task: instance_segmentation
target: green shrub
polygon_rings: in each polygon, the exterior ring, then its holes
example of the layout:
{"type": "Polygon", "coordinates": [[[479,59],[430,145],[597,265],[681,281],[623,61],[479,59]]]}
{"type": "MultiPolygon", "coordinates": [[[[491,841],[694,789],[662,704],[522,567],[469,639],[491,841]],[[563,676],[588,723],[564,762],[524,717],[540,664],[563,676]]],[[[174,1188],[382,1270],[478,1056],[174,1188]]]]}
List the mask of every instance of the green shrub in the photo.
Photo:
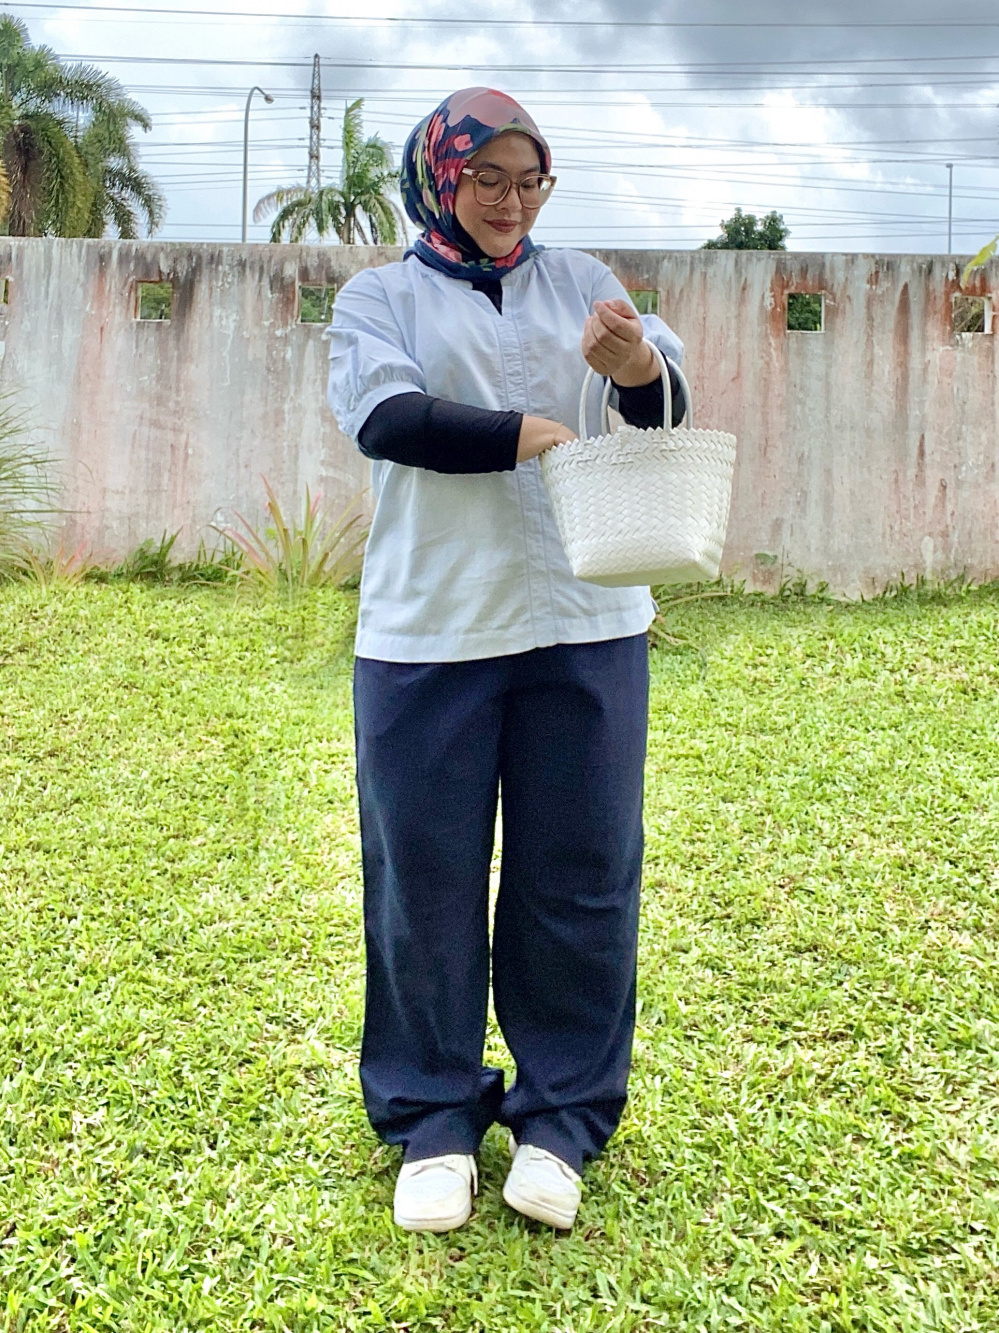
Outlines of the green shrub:
{"type": "Polygon", "coordinates": [[[12,394],[0,394],[0,580],[18,576],[24,571],[32,549],[42,538],[48,521],[57,511],[53,505],[55,490],[51,477],[52,460],[46,451],[26,439],[26,423],[23,413],[14,406],[12,394]]]}

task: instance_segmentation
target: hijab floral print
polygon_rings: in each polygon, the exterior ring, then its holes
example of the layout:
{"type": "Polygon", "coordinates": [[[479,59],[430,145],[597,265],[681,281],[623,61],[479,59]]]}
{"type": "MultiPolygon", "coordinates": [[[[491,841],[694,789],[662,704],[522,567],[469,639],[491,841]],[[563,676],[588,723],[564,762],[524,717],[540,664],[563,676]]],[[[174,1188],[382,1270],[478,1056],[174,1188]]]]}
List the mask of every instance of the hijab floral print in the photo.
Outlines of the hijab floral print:
{"type": "Polygon", "coordinates": [[[528,135],[538,147],[542,173],[551,171],[551,151],[532,118],[514,99],[496,90],[478,87],[455,92],[414,128],[407,139],[403,156],[400,187],[406,213],[423,231],[409,251],[430,266],[453,277],[471,280],[506,273],[525,261],[539,248],[526,235],[510,254],[497,259],[468,252],[468,241],[454,214],[455,195],[462,170],[469,159],[500,134],[517,130],[528,135]]]}

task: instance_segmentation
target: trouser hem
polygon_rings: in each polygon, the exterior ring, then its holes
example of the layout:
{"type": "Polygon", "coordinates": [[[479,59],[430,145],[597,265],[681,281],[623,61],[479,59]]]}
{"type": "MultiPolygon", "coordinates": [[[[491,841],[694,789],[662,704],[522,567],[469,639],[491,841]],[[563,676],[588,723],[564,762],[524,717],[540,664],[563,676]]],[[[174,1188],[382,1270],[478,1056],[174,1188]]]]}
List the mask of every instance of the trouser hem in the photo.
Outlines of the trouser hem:
{"type": "Polygon", "coordinates": [[[584,1156],[581,1147],[564,1133],[542,1119],[535,1118],[525,1122],[519,1133],[514,1131],[514,1136],[518,1144],[526,1143],[532,1146],[544,1149],[558,1157],[568,1165],[578,1174],[582,1174],[584,1163],[584,1156]]]}
{"type": "Polygon", "coordinates": [[[384,1142],[404,1146],[404,1161],[414,1161],[453,1153],[475,1155],[487,1130],[497,1117],[504,1093],[504,1076],[500,1069],[484,1067],[480,1075],[480,1092],[478,1101],[470,1105],[430,1108],[423,1112],[409,1112],[406,1125],[374,1126],[384,1142]]]}

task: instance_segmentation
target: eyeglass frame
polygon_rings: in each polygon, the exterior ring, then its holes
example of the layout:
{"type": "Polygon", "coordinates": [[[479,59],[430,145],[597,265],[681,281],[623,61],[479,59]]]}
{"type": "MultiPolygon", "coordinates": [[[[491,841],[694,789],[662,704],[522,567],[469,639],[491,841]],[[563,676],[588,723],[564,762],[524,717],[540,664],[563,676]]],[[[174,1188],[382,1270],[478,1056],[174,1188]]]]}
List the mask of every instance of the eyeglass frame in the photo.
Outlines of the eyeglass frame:
{"type": "MultiPolygon", "coordinates": [[[[516,189],[522,207],[530,211],[537,211],[547,203],[551,196],[558,178],[546,172],[526,172],[520,182],[516,182],[510,174],[499,168],[488,167],[479,169],[462,168],[461,174],[471,176],[473,184],[473,192],[480,174],[493,174],[506,177],[509,183],[507,189],[500,198],[484,205],[488,207],[495,206],[503,202],[508,196],[511,189],[516,189]],[[541,180],[549,180],[551,184],[543,197],[536,206],[525,203],[520,193],[520,185],[525,177],[536,176],[541,180]]],[[[476,192],[475,197],[478,203],[482,203],[476,192]]]]}

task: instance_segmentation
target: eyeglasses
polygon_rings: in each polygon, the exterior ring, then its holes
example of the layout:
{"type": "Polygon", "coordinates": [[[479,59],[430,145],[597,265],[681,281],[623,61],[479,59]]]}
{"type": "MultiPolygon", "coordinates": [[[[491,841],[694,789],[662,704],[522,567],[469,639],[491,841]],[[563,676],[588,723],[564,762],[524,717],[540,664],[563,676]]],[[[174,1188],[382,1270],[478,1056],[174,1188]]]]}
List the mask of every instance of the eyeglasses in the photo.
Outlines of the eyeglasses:
{"type": "Polygon", "coordinates": [[[557,178],[543,173],[530,173],[516,182],[506,173],[495,169],[478,169],[464,168],[461,173],[472,178],[473,190],[476,201],[483,205],[497,205],[505,199],[512,188],[517,190],[522,206],[529,210],[539,209],[550,196],[557,178]]]}

